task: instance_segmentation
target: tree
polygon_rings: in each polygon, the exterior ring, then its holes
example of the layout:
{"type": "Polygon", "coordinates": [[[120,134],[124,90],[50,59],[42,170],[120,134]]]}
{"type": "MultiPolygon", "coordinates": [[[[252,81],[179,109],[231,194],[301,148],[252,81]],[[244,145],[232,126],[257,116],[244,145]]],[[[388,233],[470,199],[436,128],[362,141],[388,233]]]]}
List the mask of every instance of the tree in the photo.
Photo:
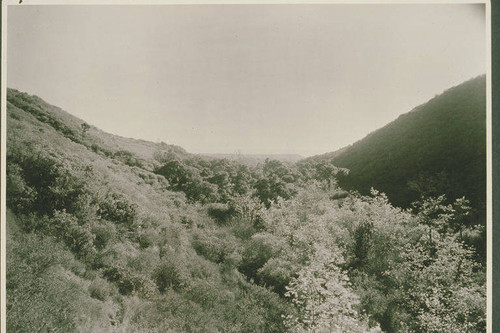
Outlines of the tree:
{"type": "Polygon", "coordinates": [[[82,123],[81,126],[83,134],[85,134],[90,128],[90,126],[86,123],[82,123]]]}
{"type": "Polygon", "coordinates": [[[414,244],[407,244],[401,253],[402,261],[400,265],[391,269],[389,273],[393,276],[402,290],[404,299],[401,305],[408,315],[405,325],[406,332],[425,332],[434,333],[457,332],[485,332],[486,289],[484,283],[484,273],[473,259],[473,251],[469,249],[452,234],[435,239],[435,253],[431,254],[427,251],[425,242],[420,241],[414,244]]]}
{"type": "Polygon", "coordinates": [[[465,224],[465,220],[470,214],[471,210],[470,201],[463,197],[455,200],[452,205],[453,207],[454,213],[453,217],[450,222],[450,225],[453,231],[458,231],[460,235],[460,240],[464,239],[462,234],[465,224]]]}
{"type": "Polygon", "coordinates": [[[445,204],[446,199],[445,195],[442,195],[438,197],[430,197],[417,202],[414,202],[413,205],[418,211],[417,216],[421,224],[427,226],[429,235],[429,243],[431,247],[433,242],[432,235],[434,230],[441,231],[445,231],[448,226],[448,223],[452,217],[454,211],[452,206],[445,204]]]}
{"type": "Polygon", "coordinates": [[[347,275],[337,266],[343,263],[343,258],[340,251],[333,252],[317,244],[315,248],[315,252],[309,264],[298,272],[298,276],[292,280],[287,289],[285,296],[291,299],[298,311],[298,316],[290,315],[285,318],[285,323],[291,332],[365,332],[369,330],[367,325],[361,318],[356,309],[358,302],[358,298],[351,289],[347,275]]]}

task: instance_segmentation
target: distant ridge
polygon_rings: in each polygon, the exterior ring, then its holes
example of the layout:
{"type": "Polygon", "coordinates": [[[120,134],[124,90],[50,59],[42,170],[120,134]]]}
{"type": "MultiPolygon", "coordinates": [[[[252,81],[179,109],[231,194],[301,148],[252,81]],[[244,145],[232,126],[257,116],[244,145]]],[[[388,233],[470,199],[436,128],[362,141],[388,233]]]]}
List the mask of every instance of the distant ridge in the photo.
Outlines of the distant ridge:
{"type": "Polygon", "coordinates": [[[296,154],[244,154],[236,153],[232,154],[216,153],[209,153],[205,154],[200,154],[198,155],[203,156],[220,159],[226,159],[236,161],[244,164],[253,165],[264,162],[267,159],[274,160],[278,160],[284,162],[294,163],[304,158],[303,156],[296,154]]]}

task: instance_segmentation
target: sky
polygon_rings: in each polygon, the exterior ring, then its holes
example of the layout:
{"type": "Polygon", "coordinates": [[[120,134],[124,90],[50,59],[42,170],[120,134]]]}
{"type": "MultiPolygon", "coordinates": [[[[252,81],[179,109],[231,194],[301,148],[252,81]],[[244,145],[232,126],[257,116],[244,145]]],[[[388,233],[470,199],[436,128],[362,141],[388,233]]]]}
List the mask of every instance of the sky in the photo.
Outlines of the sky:
{"type": "Polygon", "coordinates": [[[7,81],[9,87],[34,94],[105,131],[122,136],[179,145],[193,153],[298,154],[308,156],[337,150],[358,140],[447,89],[486,72],[486,41],[484,4],[404,4],[358,5],[350,4],[288,5],[216,5],[84,6],[12,5],[8,7],[7,32],[7,81]]]}

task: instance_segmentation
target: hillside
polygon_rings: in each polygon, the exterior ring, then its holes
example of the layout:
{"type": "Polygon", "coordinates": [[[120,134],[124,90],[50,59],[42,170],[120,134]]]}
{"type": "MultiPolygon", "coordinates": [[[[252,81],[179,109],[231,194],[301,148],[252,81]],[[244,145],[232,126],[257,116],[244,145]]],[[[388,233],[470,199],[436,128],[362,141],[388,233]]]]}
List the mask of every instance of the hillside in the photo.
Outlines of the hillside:
{"type": "Polygon", "coordinates": [[[342,332],[357,333],[436,332],[484,332],[486,323],[485,263],[480,251],[482,227],[466,227],[463,222],[469,211],[467,201],[458,200],[447,203],[442,198],[421,200],[417,209],[411,212],[392,206],[384,195],[374,190],[367,196],[344,191],[337,186],[337,179],[345,172],[328,161],[307,160],[296,164],[270,160],[251,166],[227,159],[207,158],[187,153],[180,147],[124,138],[105,133],[35,96],[9,89],[7,97],[7,328],[9,332],[263,332],[342,332]]]}
{"type": "Polygon", "coordinates": [[[181,157],[191,156],[184,149],[178,146],[133,139],[109,134],[95,127],[57,107],[49,104],[44,101],[39,97],[26,94],[13,89],[8,89],[7,105],[9,110],[13,110],[12,117],[22,117],[16,120],[25,120],[33,125],[38,127],[42,134],[45,130],[45,125],[71,141],[76,144],[80,144],[98,154],[108,157],[124,160],[130,156],[129,164],[138,164],[145,163],[144,167],[151,169],[156,165],[156,160],[167,154],[174,154],[181,157]],[[14,110],[25,111],[33,117],[26,118],[23,112],[14,112],[14,110]]]}
{"type": "Polygon", "coordinates": [[[345,189],[357,190],[364,194],[369,193],[371,187],[386,193],[392,203],[400,207],[407,207],[421,195],[434,196],[444,194],[451,200],[464,196],[471,201],[474,211],[472,223],[485,223],[486,185],[486,81],[485,76],[480,76],[450,89],[396,119],[392,122],[332,156],[328,155],[313,157],[317,160],[330,159],[337,166],[349,169],[349,174],[340,179],[340,186],[345,189]]]}
{"type": "Polygon", "coordinates": [[[325,153],[318,155],[313,156],[306,158],[306,160],[325,161],[330,161],[334,158],[341,154],[352,145],[347,145],[349,146],[346,146],[334,151],[325,153]]]}
{"type": "MultiPolygon", "coordinates": [[[[13,90],[8,90],[7,205],[9,209],[7,258],[8,322],[9,331],[23,332],[46,331],[115,332],[158,332],[275,331],[281,326],[282,302],[276,295],[259,286],[251,284],[229,264],[220,267],[197,252],[192,244],[197,234],[199,245],[210,238],[216,225],[199,204],[188,202],[184,193],[169,190],[170,184],[165,178],[152,172],[164,158],[182,160],[191,156],[179,147],[123,138],[105,133],[91,126],[85,130],[81,127],[82,121],[36,97],[13,90]],[[263,314],[257,305],[262,303],[275,308],[263,314]],[[234,323],[232,317],[242,318],[240,323],[234,323]],[[277,322],[278,328],[271,327],[277,322]]],[[[221,257],[232,254],[231,247],[236,247],[234,237],[226,239],[227,232],[220,230],[221,246],[228,247],[228,254],[213,254],[221,257]]]]}

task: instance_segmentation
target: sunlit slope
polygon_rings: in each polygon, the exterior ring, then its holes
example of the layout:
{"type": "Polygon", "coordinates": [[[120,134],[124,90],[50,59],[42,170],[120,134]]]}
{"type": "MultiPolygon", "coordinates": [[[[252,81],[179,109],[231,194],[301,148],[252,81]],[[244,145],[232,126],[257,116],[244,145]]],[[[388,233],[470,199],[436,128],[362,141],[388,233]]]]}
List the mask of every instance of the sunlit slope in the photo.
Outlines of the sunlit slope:
{"type": "Polygon", "coordinates": [[[448,90],[362,139],[332,158],[335,165],[350,169],[349,175],[340,180],[342,188],[358,190],[363,193],[367,193],[373,187],[386,193],[393,204],[398,206],[407,207],[422,194],[427,195],[446,194],[450,199],[465,196],[470,200],[475,210],[476,219],[484,219],[486,176],[486,83],[485,76],[480,76],[448,90]]]}
{"type": "Polygon", "coordinates": [[[191,156],[179,147],[124,138],[105,133],[91,126],[81,126],[84,122],[34,96],[8,89],[7,101],[7,195],[8,219],[7,252],[8,270],[7,275],[8,331],[19,332],[52,331],[73,332],[283,332],[282,315],[286,315],[288,305],[273,292],[249,282],[223,254],[202,253],[193,244],[203,243],[202,235],[220,234],[222,247],[229,244],[239,249],[237,239],[228,231],[219,229],[215,221],[206,214],[206,208],[186,200],[185,193],[170,191],[168,180],[152,171],[165,158],[186,158],[191,156]],[[259,304],[266,304],[265,312],[259,304]]]}
{"type": "Polygon", "coordinates": [[[49,126],[55,130],[61,135],[75,143],[81,144],[97,153],[105,156],[124,160],[130,158],[129,164],[141,163],[145,166],[151,167],[150,163],[154,163],[154,159],[162,154],[173,153],[179,156],[188,155],[184,149],[178,146],[152,142],[123,137],[107,133],[70,114],[56,106],[51,105],[36,96],[21,92],[14,89],[8,89],[7,100],[8,109],[15,113],[16,108],[31,115],[34,119],[28,118],[25,119],[36,125],[35,119],[39,122],[49,126]]]}

